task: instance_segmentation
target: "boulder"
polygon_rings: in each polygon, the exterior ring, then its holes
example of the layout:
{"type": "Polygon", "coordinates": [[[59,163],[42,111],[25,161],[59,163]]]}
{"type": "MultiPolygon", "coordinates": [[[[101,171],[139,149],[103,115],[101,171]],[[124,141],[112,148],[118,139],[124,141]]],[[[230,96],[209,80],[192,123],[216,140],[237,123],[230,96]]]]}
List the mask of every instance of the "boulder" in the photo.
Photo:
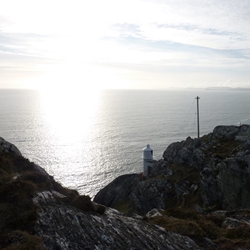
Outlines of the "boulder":
{"type": "Polygon", "coordinates": [[[123,175],[118,177],[109,184],[104,188],[98,192],[94,198],[94,202],[96,202],[104,205],[110,207],[114,207],[120,203],[126,201],[130,195],[133,188],[134,184],[140,180],[141,176],[137,174],[126,174],[128,175],[123,175]]]}

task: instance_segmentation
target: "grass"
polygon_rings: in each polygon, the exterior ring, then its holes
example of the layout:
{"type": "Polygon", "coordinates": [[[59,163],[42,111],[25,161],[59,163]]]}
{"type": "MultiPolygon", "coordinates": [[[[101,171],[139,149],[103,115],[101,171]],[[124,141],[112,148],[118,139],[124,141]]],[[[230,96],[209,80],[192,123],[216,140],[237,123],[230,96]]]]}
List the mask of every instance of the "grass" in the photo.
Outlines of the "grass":
{"type": "Polygon", "coordinates": [[[32,169],[32,164],[27,160],[12,154],[4,153],[0,153],[0,225],[0,249],[41,249],[42,245],[42,240],[38,237],[33,235],[34,233],[34,227],[37,217],[37,206],[32,202],[32,198],[35,194],[37,190],[36,184],[27,180],[21,180],[18,176],[23,172],[32,169]]]}
{"type": "Polygon", "coordinates": [[[250,240],[243,241],[241,240],[232,240],[225,238],[224,240],[223,238],[218,242],[219,246],[219,249],[222,250],[234,250],[236,249],[241,250],[239,249],[243,250],[247,250],[250,249],[250,240]]]}
{"type": "MultiPolygon", "coordinates": [[[[172,171],[173,169],[173,174],[169,177],[165,178],[175,185],[181,185],[186,182],[186,183],[189,182],[191,186],[191,184],[198,185],[198,188],[199,187],[200,177],[200,172],[196,168],[174,164],[171,167],[172,171]]],[[[171,208],[175,208],[179,206],[184,207],[191,207],[193,203],[194,204],[198,204],[198,205],[202,206],[202,202],[199,190],[199,188],[198,189],[194,192],[190,193],[185,196],[182,196],[178,201],[177,197],[169,198],[168,197],[168,202],[165,207],[171,208]]]]}
{"type": "Polygon", "coordinates": [[[204,233],[202,229],[196,221],[190,220],[179,219],[177,218],[164,216],[162,217],[155,217],[150,220],[150,223],[159,225],[160,226],[164,228],[168,231],[174,232],[177,233],[190,237],[204,237],[205,234],[204,233]]]}
{"type": "Polygon", "coordinates": [[[179,183],[184,181],[188,181],[192,183],[196,183],[199,182],[200,178],[200,171],[193,167],[188,166],[184,166],[176,164],[172,164],[171,168],[173,171],[173,175],[167,178],[169,180],[173,182],[174,183],[179,183]]]}
{"type": "Polygon", "coordinates": [[[123,213],[128,215],[130,211],[129,212],[130,208],[131,204],[130,205],[130,200],[124,200],[124,201],[116,205],[114,208],[123,213]]]}
{"type": "MultiPolygon", "coordinates": [[[[201,205],[200,193],[199,191],[187,197],[188,202],[181,205],[176,199],[176,203],[163,212],[163,216],[146,219],[149,223],[159,225],[167,230],[187,236],[191,238],[204,249],[206,249],[206,245],[204,242],[204,237],[211,239],[221,250],[244,249],[250,249],[250,225],[243,223],[238,228],[225,228],[221,226],[226,217],[238,218],[239,216],[243,218],[245,217],[250,218],[250,210],[241,210],[229,211],[223,216],[217,216],[208,214],[206,215],[202,215],[191,209],[195,204],[201,205]]],[[[221,160],[233,155],[238,152],[239,147],[243,143],[232,140],[221,139],[204,151],[207,158],[212,156],[221,160]]],[[[173,163],[171,167],[174,171],[173,175],[168,178],[172,183],[178,184],[182,184],[183,181],[188,181],[192,183],[198,184],[200,177],[199,171],[186,166],[180,166],[173,163]]],[[[209,137],[204,136],[200,139],[205,142],[211,141],[209,137]]],[[[242,169],[246,168],[244,161],[241,165],[242,169]]]]}
{"type": "Polygon", "coordinates": [[[24,250],[31,249],[38,250],[42,250],[44,249],[42,241],[42,239],[34,235],[31,235],[23,231],[15,230],[13,231],[7,231],[2,234],[0,238],[0,243],[1,249],[12,250],[24,250]]]}
{"type": "Polygon", "coordinates": [[[92,202],[89,196],[80,195],[77,191],[65,188],[59,183],[55,181],[53,177],[39,170],[35,165],[35,164],[24,158],[10,153],[0,152],[0,249],[12,250],[33,249],[43,249],[42,239],[35,235],[34,227],[37,220],[39,207],[33,203],[33,197],[39,192],[47,190],[54,190],[66,196],[66,198],[57,198],[66,205],[74,206],[83,211],[87,211],[96,212],[102,215],[105,211],[105,207],[92,202]]]}
{"type": "MultiPolygon", "coordinates": [[[[222,160],[223,159],[227,158],[228,156],[237,152],[239,148],[240,145],[242,145],[242,142],[236,141],[232,139],[230,140],[223,139],[219,139],[216,143],[216,145],[213,145],[206,150],[207,154],[209,155],[213,155],[222,160]]],[[[203,141],[207,142],[207,140],[205,136],[201,138],[203,141]]]]}
{"type": "Polygon", "coordinates": [[[227,216],[230,215],[234,217],[238,215],[244,215],[249,216],[249,211],[235,211],[227,213],[225,216],[205,215],[198,214],[196,211],[188,209],[172,209],[163,211],[163,216],[155,217],[146,220],[150,223],[158,225],[164,228],[168,231],[178,233],[191,238],[199,245],[205,249],[204,240],[203,242],[204,237],[211,239],[221,250],[232,250],[236,248],[236,247],[244,249],[250,249],[250,226],[247,224],[243,224],[237,228],[223,228],[222,223],[227,216]]]}

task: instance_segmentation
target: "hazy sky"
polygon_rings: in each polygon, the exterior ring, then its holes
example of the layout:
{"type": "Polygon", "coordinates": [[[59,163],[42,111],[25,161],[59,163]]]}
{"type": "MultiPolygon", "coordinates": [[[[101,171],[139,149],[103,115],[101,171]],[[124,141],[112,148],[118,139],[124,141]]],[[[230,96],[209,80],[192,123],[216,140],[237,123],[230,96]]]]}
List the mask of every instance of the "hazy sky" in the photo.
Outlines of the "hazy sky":
{"type": "Polygon", "coordinates": [[[105,88],[151,88],[224,86],[237,87],[250,87],[250,0],[244,0],[137,0],[93,0],[89,1],[79,0],[42,0],[0,0],[0,88],[73,88],[82,89],[105,88]]]}

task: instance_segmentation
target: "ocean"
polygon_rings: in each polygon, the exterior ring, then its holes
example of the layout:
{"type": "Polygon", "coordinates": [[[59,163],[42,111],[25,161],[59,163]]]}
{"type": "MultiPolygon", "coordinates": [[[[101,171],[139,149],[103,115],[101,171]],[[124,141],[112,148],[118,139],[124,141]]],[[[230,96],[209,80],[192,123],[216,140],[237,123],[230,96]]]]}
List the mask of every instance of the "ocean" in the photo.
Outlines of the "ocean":
{"type": "Polygon", "coordinates": [[[189,136],[193,138],[197,137],[197,102],[195,98],[199,95],[200,136],[211,132],[216,125],[237,125],[250,123],[250,91],[242,90],[207,90],[193,89],[191,90],[113,90],[91,91],[76,91],[72,90],[64,91],[10,90],[0,90],[0,136],[18,147],[23,156],[34,162],[42,167],[59,182],[66,187],[76,189],[81,193],[92,197],[102,188],[118,176],[129,173],[139,173],[143,171],[142,156],[142,150],[148,143],[153,148],[155,160],[159,160],[167,146],[173,142],[184,140],[189,136]]]}

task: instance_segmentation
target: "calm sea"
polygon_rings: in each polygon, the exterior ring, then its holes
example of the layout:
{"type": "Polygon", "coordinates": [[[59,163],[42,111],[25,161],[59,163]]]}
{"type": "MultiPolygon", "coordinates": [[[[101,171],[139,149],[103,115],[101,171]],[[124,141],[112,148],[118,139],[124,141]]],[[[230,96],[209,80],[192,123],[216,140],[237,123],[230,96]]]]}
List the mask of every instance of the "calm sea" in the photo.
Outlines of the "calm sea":
{"type": "Polygon", "coordinates": [[[184,140],[187,136],[197,137],[196,107],[197,103],[195,97],[200,96],[200,131],[201,135],[211,132],[216,125],[237,125],[250,123],[250,91],[225,91],[203,90],[168,91],[158,90],[108,90],[97,92],[86,91],[42,92],[31,90],[0,90],[0,136],[16,145],[25,157],[38,164],[42,167],[58,181],[67,187],[76,189],[82,194],[88,194],[92,197],[103,187],[118,176],[127,173],[137,173],[142,172],[142,150],[148,143],[154,149],[154,159],[161,159],[163,152],[171,142],[184,140]]]}

